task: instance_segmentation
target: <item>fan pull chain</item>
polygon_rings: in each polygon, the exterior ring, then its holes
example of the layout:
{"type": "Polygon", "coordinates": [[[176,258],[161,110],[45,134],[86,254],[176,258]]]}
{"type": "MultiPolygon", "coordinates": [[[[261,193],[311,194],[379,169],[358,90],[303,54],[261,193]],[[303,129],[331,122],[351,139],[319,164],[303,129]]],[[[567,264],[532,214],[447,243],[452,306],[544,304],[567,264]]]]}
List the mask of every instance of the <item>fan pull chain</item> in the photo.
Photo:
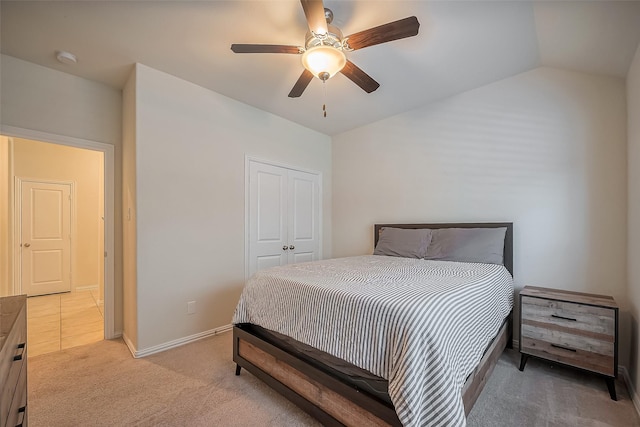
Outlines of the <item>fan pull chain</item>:
{"type": "Polygon", "coordinates": [[[323,113],[323,117],[325,118],[327,117],[326,104],[326,80],[323,80],[323,107],[322,105],[323,113]]]}

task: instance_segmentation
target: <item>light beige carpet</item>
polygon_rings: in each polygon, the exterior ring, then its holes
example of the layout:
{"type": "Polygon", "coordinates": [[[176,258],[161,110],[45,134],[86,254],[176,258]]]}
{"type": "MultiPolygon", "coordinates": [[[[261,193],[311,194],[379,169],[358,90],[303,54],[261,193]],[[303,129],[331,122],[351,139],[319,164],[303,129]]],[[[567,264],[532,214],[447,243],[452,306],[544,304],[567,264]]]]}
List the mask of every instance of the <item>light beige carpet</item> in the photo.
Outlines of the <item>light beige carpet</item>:
{"type": "MultiPolygon", "coordinates": [[[[28,359],[29,422],[33,426],[319,426],[309,416],[244,370],[239,377],[234,375],[235,367],[231,359],[231,333],[226,333],[141,359],[133,359],[121,340],[105,341],[28,359]]],[[[510,350],[504,353],[468,419],[469,427],[530,426],[640,426],[640,422],[622,382],[617,383],[619,402],[611,402],[603,380],[577,371],[555,367],[530,358],[524,373],[517,370],[518,353],[510,350]]]]}

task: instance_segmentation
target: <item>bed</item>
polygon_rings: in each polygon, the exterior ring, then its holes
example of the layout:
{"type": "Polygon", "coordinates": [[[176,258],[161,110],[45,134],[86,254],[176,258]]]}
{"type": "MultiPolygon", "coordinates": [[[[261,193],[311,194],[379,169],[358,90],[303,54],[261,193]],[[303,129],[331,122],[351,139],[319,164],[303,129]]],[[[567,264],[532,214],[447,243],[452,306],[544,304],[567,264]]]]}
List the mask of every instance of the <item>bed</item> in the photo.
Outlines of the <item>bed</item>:
{"type": "Polygon", "coordinates": [[[459,262],[373,255],[335,259],[275,268],[258,274],[249,280],[234,315],[233,358],[237,365],[236,374],[245,368],[326,425],[462,425],[503,350],[511,341],[513,294],[513,223],[451,223],[447,224],[379,224],[374,227],[374,239],[377,251],[379,238],[385,229],[423,230],[496,229],[505,230],[500,245],[503,266],[476,262],[459,262]]]}

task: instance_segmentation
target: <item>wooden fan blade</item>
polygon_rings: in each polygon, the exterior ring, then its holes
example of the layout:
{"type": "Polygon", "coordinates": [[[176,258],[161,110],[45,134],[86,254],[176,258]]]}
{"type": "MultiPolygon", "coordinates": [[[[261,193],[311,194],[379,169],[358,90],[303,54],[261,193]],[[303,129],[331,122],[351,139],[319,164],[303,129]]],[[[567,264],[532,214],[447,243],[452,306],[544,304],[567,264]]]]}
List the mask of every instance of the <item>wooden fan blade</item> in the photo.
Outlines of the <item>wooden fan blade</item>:
{"type": "Polygon", "coordinates": [[[379,86],[381,85],[377,82],[362,70],[350,61],[348,59],[344,67],[340,72],[352,81],[366,92],[370,93],[376,90],[379,86]]]}
{"type": "Polygon", "coordinates": [[[301,54],[301,50],[298,46],[277,45],[255,44],[231,44],[231,50],[236,53],[273,53],[296,54],[301,54]]]}
{"type": "Polygon", "coordinates": [[[288,96],[293,98],[300,97],[313,78],[313,74],[309,71],[305,69],[295,84],[288,96]]]}
{"type": "Polygon", "coordinates": [[[328,30],[324,9],[323,0],[300,0],[307,20],[309,28],[314,34],[325,34],[328,30]]]}
{"type": "Polygon", "coordinates": [[[415,16],[411,16],[397,21],[392,22],[353,34],[347,37],[347,43],[350,48],[355,50],[395,40],[414,36],[418,34],[420,24],[415,16]]]}

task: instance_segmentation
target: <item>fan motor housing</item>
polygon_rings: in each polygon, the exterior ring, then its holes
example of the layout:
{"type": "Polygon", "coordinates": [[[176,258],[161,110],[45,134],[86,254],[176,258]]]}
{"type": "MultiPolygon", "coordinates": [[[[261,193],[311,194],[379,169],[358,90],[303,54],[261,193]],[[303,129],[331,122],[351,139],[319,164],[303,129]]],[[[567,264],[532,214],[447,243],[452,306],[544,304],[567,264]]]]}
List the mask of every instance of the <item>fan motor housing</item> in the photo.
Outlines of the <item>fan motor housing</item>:
{"type": "Polygon", "coordinates": [[[316,34],[310,31],[306,32],[305,43],[305,49],[310,49],[310,48],[322,45],[329,46],[342,50],[343,45],[342,44],[343,35],[340,29],[332,25],[328,25],[328,32],[324,34],[316,34]]]}

